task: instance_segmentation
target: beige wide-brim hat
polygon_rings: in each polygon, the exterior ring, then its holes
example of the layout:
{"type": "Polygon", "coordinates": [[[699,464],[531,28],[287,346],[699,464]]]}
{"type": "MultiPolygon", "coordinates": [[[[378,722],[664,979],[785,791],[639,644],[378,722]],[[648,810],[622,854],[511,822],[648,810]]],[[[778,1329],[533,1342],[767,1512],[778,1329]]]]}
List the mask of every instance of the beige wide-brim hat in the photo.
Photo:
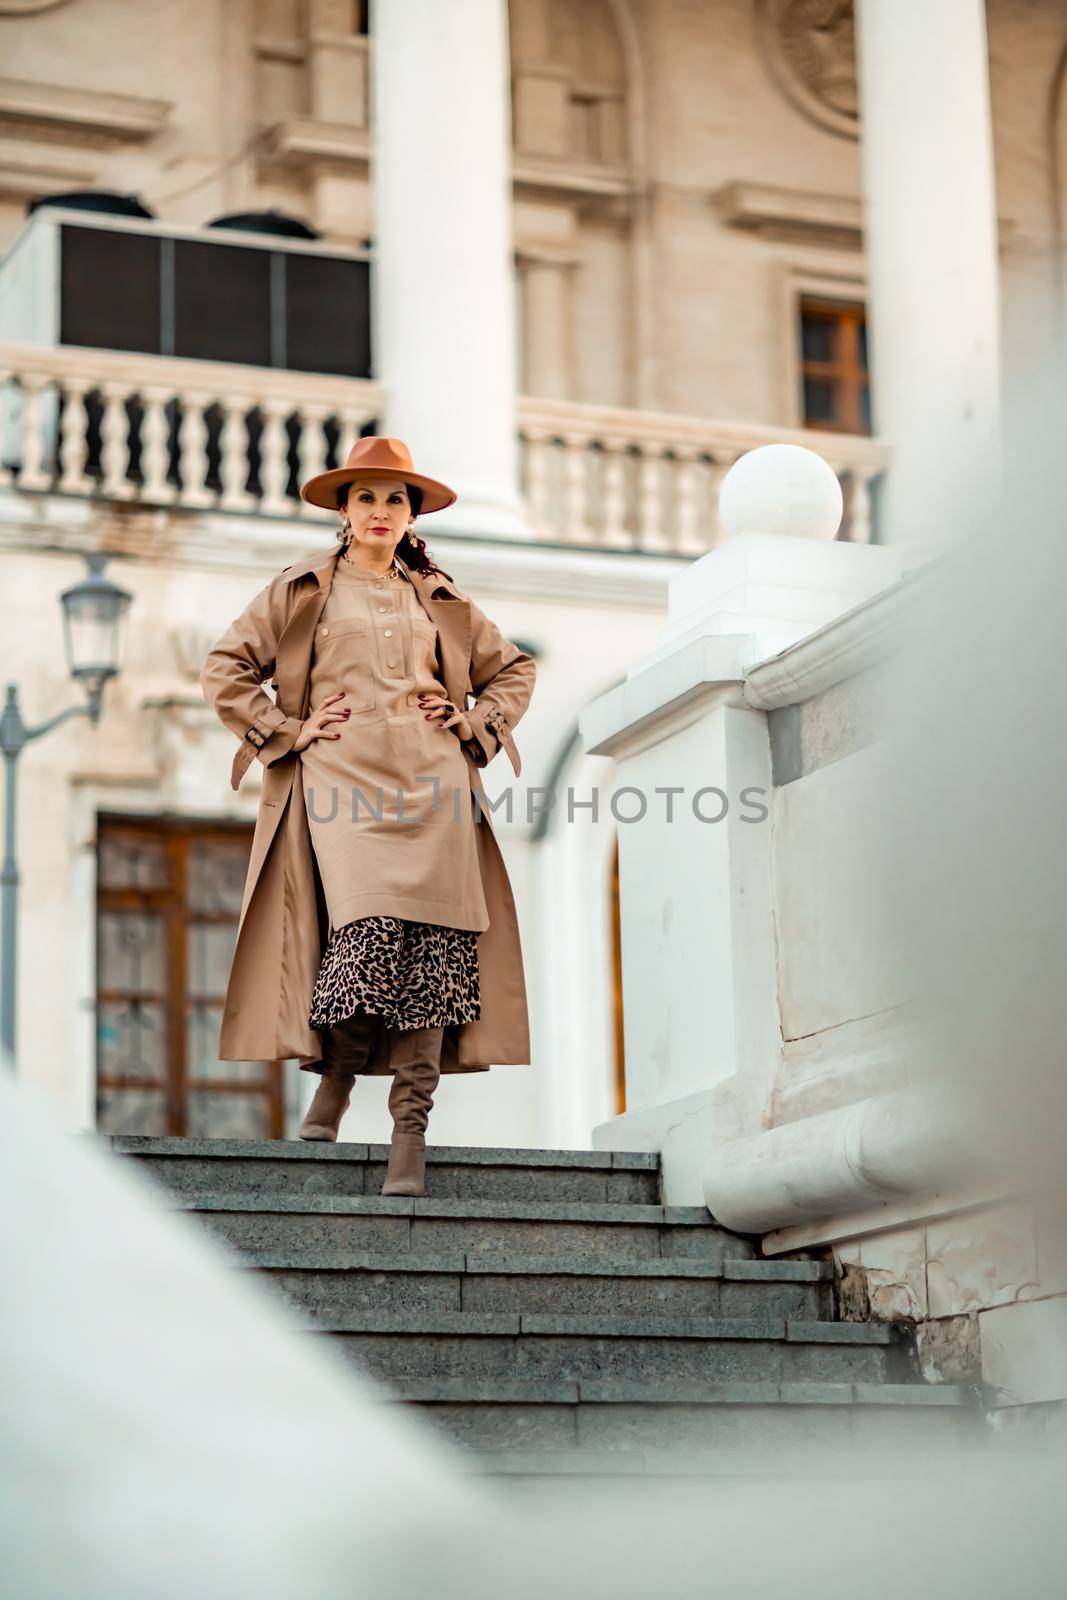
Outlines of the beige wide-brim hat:
{"type": "Polygon", "coordinates": [[[350,451],[345,466],[318,474],[302,485],[300,492],[306,502],[331,510],[337,511],[337,492],[342,486],[366,479],[386,477],[398,477],[422,491],[421,514],[443,509],[456,501],[458,495],[442,482],[413,470],[411,453],[401,439],[373,436],[358,439],[350,451]]]}

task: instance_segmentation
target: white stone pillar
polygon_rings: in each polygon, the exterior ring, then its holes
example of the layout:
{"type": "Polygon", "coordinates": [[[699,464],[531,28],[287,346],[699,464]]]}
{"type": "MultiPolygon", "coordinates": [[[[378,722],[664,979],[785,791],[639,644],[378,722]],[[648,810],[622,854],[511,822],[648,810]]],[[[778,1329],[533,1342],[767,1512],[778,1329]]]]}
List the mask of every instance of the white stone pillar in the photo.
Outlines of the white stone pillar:
{"type": "Polygon", "coordinates": [[[517,489],[515,326],[511,217],[509,52],[505,0],[375,0],[372,10],[372,156],[375,258],[372,296],[376,373],[386,392],[381,431],[406,440],[419,467],[453,485],[460,497],[457,505],[433,516],[434,529],[519,536],[525,534],[517,489]]]}
{"type": "Polygon", "coordinates": [[[873,427],[893,448],[880,506],[880,538],[925,555],[966,529],[967,509],[978,489],[976,474],[988,474],[988,488],[995,489],[999,470],[999,335],[997,231],[984,0],[858,0],[857,15],[873,427]]]}

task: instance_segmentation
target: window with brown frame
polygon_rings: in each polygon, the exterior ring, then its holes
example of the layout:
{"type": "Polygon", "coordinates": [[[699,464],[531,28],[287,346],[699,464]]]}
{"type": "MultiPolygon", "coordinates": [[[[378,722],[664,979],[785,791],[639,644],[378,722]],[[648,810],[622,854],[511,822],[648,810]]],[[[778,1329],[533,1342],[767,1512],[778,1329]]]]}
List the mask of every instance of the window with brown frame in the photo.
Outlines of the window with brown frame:
{"type": "Polygon", "coordinates": [[[253,829],[245,824],[203,823],[182,819],[103,816],[98,819],[96,943],[96,1115],[100,1132],[270,1139],[283,1137],[284,1115],[281,1062],[220,1063],[217,1054],[222,1007],[234,947],[253,829]]]}
{"type": "Polygon", "coordinates": [[[862,303],[803,295],[799,305],[799,334],[803,423],[805,427],[856,434],[871,434],[865,309],[862,303]]]}

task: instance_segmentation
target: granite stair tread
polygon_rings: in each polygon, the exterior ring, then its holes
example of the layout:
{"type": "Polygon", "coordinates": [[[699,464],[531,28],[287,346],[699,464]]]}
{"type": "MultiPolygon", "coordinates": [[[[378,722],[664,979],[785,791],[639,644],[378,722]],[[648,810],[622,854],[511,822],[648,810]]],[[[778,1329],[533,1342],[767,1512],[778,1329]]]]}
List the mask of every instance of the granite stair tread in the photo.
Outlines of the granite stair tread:
{"type": "Polygon", "coordinates": [[[276,1194],[218,1191],[196,1196],[173,1195],[171,1203],[178,1209],[205,1211],[283,1212],[300,1214],[326,1212],[337,1214],[516,1220],[526,1221],[623,1222],[632,1225],[698,1227],[733,1237],[713,1222],[705,1208],[636,1203],[558,1202],[495,1199],[410,1197],[370,1195],[346,1196],[320,1193],[276,1194]]]}
{"type": "Polygon", "coordinates": [[[443,1334],[473,1336],[562,1336],[598,1339],[683,1339],[776,1341],[887,1346],[895,1341],[889,1324],[794,1321],[785,1318],[643,1317],[589,1315],[551,1315],[511,1312],[359,1311],[308,1319],[310,1326],[327,1333],[443,1334]]]}
{"type": "Polygon", "coordinates": [[[660,1257],[625,1260],[602,1260],[546,1254],[497,1256],[480,1251],[446,1251],[427,1256],[406,1252],[382,1253],[291,1249],[244,1252],[243,1264],[250,1269],[328,1272],[392,1272],[523,1276],[568,1275],[587,1277],[721,1278],[727,1281],[812,1284],[830,1282],[833,1273],[829,1263],[767,1259],[724,1258],[721,1262],[694,1257],[660,1257]]]}
{"type": "MultiPolygon", "coordinates": [[[[292,1140],[263,1141],[115,1134],[104,1136],[114,1151],[126,1154],[202,1158],[257,1160],[297,1160],[309,1162],[364,1161],[387,1161],[389,1144],[292,1140]]],[[[607,1170],[659,1171],[659,1158],[655,1153],[552,1149],[517,1147],[475,1147],[426,1145],[426,1165],[517,1166],[536,1168],[590,1167],[607,1170]]]]}
{"type": "Polygon", "coordinates": [[[397,1398],[424,1403],[481,1405],[598,1404],[661,1406],[761,1406],[775,1404],[799,1406],[851,1405],[898,1407],[926,1406],[959,1408],[973,1405],[973,1393],[968,1385],[835,1382],[716,1381],[651,1384],[623,1379],[536,1380],[509,1378],[490,1379],[416,1377],[393,1379],[388,1386],[397,1398]]]}

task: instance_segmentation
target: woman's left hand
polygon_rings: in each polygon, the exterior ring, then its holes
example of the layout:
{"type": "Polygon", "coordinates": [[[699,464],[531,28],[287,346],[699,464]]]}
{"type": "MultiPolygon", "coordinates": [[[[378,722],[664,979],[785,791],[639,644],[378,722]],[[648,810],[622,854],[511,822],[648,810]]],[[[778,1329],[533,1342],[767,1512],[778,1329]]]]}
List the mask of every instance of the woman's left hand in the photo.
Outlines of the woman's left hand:
{"type": "Polygon", "coordinates": [[[470,740],[473,736],[473,731],[467,717],[443,697],[432,695],[419,695],[419,703],[428,719],[436,721],[441,727],[453,729],[461,741],[470,740]]]}

